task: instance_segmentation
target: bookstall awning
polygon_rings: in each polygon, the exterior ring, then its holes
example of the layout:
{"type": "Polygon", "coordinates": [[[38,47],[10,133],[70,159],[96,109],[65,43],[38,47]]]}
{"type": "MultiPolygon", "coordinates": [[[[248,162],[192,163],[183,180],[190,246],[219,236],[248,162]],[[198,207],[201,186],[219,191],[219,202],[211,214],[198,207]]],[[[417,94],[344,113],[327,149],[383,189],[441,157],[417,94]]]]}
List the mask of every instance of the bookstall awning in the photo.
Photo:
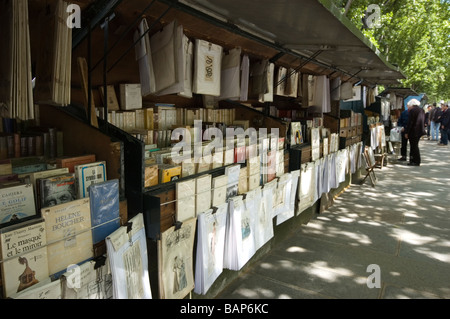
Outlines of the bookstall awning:
{"type": "Polygon", "coordinates": [[[397,96],[405,97],[412,96],[418,96],[419,94],[412,89],[411,88],[397,87],[387,87],[381,94],[380,92],[380,96],[385,96],[388,94],[393,93],[397,96]]]}
{"type": "Polygon", "coordinates": [[[372,43],[355,26],[350,20],[343,15],[339,9],[332,4],[330,0],[255,0],[251,1],[233,0],[183,0],[182,3],[202,11],[219,17],[245,31],[257,34],[268,40],[278,44],[282,47],[307,57],[314,56],[314,60],[331,67],[345,71],[349,74],[354,74],[368,84],[386,84],[393,83],[398,84],[398,80],[407,78],[402,74],[399,68],[389,63],[372,43]]]}

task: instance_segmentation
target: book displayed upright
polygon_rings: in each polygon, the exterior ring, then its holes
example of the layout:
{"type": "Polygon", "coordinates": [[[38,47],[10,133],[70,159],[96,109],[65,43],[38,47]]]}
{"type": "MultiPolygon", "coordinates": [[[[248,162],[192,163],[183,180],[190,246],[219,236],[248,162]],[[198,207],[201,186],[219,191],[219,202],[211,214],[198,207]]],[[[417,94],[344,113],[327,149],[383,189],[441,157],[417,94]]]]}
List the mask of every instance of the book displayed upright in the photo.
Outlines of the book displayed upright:
{"type": "Polygon", "coordinates": [[[76,185],[76,181],[74,173],[67,173],[69,174],[57,175],[57,176],[40,179],[37,181],[37,185],[36,189],[38,193],[39,203],[41,209],[69,202],[77,199],[76,185]]]}
{"type": "Polygon", "coordinates": [[[1,266],[2,272],[3,291],[5,297],[9,297],[14,294],[25,290],[49,278],[49,268],[46,243],[47,245],[46,229],[44,221],[40,219],[25,222],[4,228],[0,231],[1,251],[1,255],[3,262],[1,266]]]}
{"type": "Polygon", "coordinates": [[[0,187],[0,227],[10,222],[18,221],[18,220],[30,217],[36,216],[36,209],[33,188],[31,184],[14,183],[7,187],[0,187]]]}
{"type": "Polygon", "coordinates": [[[108,235],[112,233],[120,227],[119,204],[119,181],[116,179],[94,184],[89,187],[92,231],[93,244],[99,243],[104,240],[108,235]]]}
{"type": "Polygon", "coordinates": [[[161,239],[158,243],[159,283],[159,294],[161,299],[184,299],[194,287],[193,253],[197,219],[193,218],[182,223],[181,227],[173,226],[161,234],[161,239]]]}
{"type": "Polygon", "coordinates": [[[78,194],[78,198],[82,198],[89,197],[89,186],[98,183],[103,182],[107,180],[106,165],[106,161],[102,161],[98,162],[90,163],[87,164],[77,165],[74,167],[77,189],[78,194]]]}
{"type": "Polygon", "coordinates": [[[129,220],[129,226],[122,226],[106,238],[106,242],[108,258],[111,271],[113,287],[113,299],[152,299],[152,296],[150,283],[148,265],[148,255],[146,238],[145,233],[144,219],[141,213],[129,220]]]}
{"type": "Polygon", "coordinates": [[[189,179],[191,180],[177,182],[176,185],[176,220],[182,222],[183,222],[196,216],[196,179],[189,179]]]}
{"type": "Polygon", "coordinates": [[[195,279],[195,287],[194,292],[198,294],[206,294],[214,282],[223,271],[223,257],[225,242],[225,235],[228,210],[228,203],[223,203],[216,208],[210,209],[198,216],[197,247],[196,256],[195,279]]]}
{"type": "Polygon", "coordinates": [[[81,263],[93,257],[93,245],[91,227],[91,220],[90,203],[89,198],[85,199],[79,199],[40,210],[45,221],[47,235],[49,270],[51,276],[62,271],[66,270],[69,265],[81,263]]]}

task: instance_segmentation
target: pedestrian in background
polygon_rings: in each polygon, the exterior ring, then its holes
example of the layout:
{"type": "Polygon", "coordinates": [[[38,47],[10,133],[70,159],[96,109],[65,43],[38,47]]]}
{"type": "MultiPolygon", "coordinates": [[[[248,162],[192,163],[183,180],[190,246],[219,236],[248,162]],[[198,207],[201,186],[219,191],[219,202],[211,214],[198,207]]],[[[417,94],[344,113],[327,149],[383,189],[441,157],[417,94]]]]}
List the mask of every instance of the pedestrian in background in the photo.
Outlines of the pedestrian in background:
{"type": "Polygon", "coordinates": [[[426,134],[425,131],[425,127],[424,123],[425,119],[425,114],[424,110],[420,107],[420,103],[417,99],[413,99],[408,102],[408,106],[410,106],[408,123],[405,129],[405,138],[409,140],[410,148],[410,161],[407,165],[414,166],[420,166],[421,162],[421,159],[419,147],[419,141],[422,136],[426,134]]]}
{"type": "Polygon", "coordinates": [[[405,129],[408,123],[409,115],[409,111],[411,107],[408,102],[407,109],[402,112],[397,123],[397,127],[402,127],[401,132],[401,158],[399,158],[399,161],[406,161],[407,159],[407,147],[408,141],[406,137],[405,139],[405,129]]]}
{"type": "Polygon", "coordinates": [[[438,141],[439,139],[439,128],[440,128],[439,124],[438,119],[440,115],[440,108],[436,106],[436,103],[433,103],[433,107],[432,111],[430,115],[430,123],[431,137],[431,141],[438,141]]]}
{"type": "Polygon", "coordinates": [[[427,110],[425,114],[425,124],[427,136],[427,139],[430,140],[430,125],[431,121],[430,119],[430,115],[432,108],[432,104],[426,106],[426,108],[427,110]]]}
{"type": "Polygon", "coordinates": [[[447,146],[448,144],[449,137],[450,133],[450,113],[448,110],[448,101],[447,103],[443,104],[442,111],[442,113],[440,117],[440,123],[441,127],[440,131],[441,135],[440,143],[437,144],[440,146],[447,146]]]}

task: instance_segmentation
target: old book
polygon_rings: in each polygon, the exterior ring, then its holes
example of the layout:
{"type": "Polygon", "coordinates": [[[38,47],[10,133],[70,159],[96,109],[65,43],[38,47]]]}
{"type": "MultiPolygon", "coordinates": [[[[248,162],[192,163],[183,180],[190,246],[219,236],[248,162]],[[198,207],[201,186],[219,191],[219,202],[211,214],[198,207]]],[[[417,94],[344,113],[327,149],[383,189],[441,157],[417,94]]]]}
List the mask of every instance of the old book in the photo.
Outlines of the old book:
{"type": "Polygon", "coordinates": [[[72,157],[68,156],[64,157],[60,157],[56,159],[56,163],[58,168],[63,168],[67,167],[68,168],[70,173],[74,173],[75,171],[75,166],[78,165],[86,164],[96,162],[96,156],[93,154],[89,154],[87,155],[74,156],[72,157]]]}
{"type": "Polygon", "coordinates": [[[217,207],[222,204],[225,203],[227,191],[228,177],[227,175],[221,175],[212,179],[212,205],[213,207],[217,207]]]}
{"type": "Polygon", "coordinates": [[[161,234],[161,239],[158,243],[159,281],[159,297],[162,299],[184,299],[194,287],[194,271],[193,266],[194,244],[197,219],[194,218],[182,223],[180,227],[173,226],[161,234]]]}
{"type": "Polygon", "coordinates": [[[122,226],[106,238],[108,258],[112,276],[113,294],[113,299],[151,299],[152,295],[150,283],[148,261],[149,263],[143,214],[139,214],[129,220],[129,226],[122,226]]]}
{"type": "Polygon", "coordinates": [[[226,198],[228,199],[238,194],[238,185],[239,181],[240,169],[241,168],[240,164],[236,164],[238,165],[227,166],[225,169],[225,174],[228,177],[227,190],[226,198]]]}
{"type": "Polygon", "coordinates": [[[176,220],[180,222],[187,220],[196,216],[196,182],[195,178],[190,180],[177,182],[176,185],[176,220]]]}
{"type": "Polygon", "coordinates": [[[49,270],[50,276],[66,270],[69,265],[77,264],[85,261],[93,257],[93,246],[91,226],[90,200],[85,198],[42,209],[41,212],[45,222],[47,235],[49,270]]]}
{"type": "Polygon", "coordinates": [[[49,273],[46,243],[47,244],[45,224],[42,219],[28,221],[4,228],[0,230],[1,254],[3,262],[2,267],[2,276],[4,296],[9,297],[15,293],[23,291],[44,280],[49,277],[49,273]]]}
{"type": "Polygon", "coordinates": [[[159,173],[160,183],[166,183],[177,180],[182,177],[181,176],[181,166],[177,166],[168,164],[160,164],[158,168],[159,169],[159,173]]]}
{"type": "Polygon", "coordinates": [[[104,160],[103,161],[91,163],[79,165],[74,166],[77,189],[78,198],[82,198],[89,197],[89,187],[94,184],[106,181],[107,180],[106,163],[104,160]]]}
{"type": "Polygon", "coordinates": [[[62,299],[61,283],[59,279],[54,281],[49,277],[44,280],[23,291],[14,294],[9,297],[12,299],[33,299],[31,300],[47,299],[51,300],[62,299]]]}
{"type": "MultiPolygon", "coordinates": [[[[115,90],[113,85],[108,85],[107,88],[107,99],[106,97],[108,111],[119,111],[120,109],[119,104],[115,90]]],[[[99,88],[100,96],[104,106],[105,97],[104,92],[104,88],[105,87],[101,86],[99,88]]]]}
{"type": "Polygon", "coordinates": [[[210,174],[206,174],[201,176],[196,179],[196,213],[197,215],[204,212],[210,208],[211,206],[211,187],[212,177],[210,174]]]}
{"type": "Polygon", "coordinates": [[[214,282],[223,271],[223,261],[225,241],[225,235],[228,210],[228,203],[222,203],[219,207],[209,210],[198,216],[197,247],[196,255],[195,276],[195,287],[194,291],[198,294],[206,294],[214,282]]]}
{"type": "Polygon", "coordinates": [[[119,181],[115,179],[94,184],[89,187],[91,216],[92,234],[94,244],[101,242],[110,234],[120,227],[119,204],[119,181]]]}
{"type": "Polygon", "coordinates": [[[19,175],[19,177],[24,178],[28,177],[29,179],[29,183],[33,185],[33,186],[36,191],[36,182],[38,179],[42,179],[56,176],[65,174],[69,173],[68,168],[60,168],[62,169],[57,169],[47,170],[36,172],[23,174],[19,175]]]}
{"type": "Polygon", "coordinates": [[[29,157],[17,158],[11,159],[12,169],[12,173],[15,174],[22,174],[42,171],[47,169],[47,164],[44,158],[42,157],[35,156],[33,157],[29,157]]]}
{"type": "Polygon", "coordinates": [[[157,164],[152,164],[154,165],[146,165],[144,171],[144,187],[149,187],[153,186],[158,185],[159,181],[158,166],[157,164]]]}
{"type": "Polygon", "coordinates": [[[40,179],[37,182],[37,194],[39,206],[40,209],[65,203],[75,200],[77,197],[76,185],[75,176],[72,172],[67,174],[59,175],[51,177],[40,179]]]}
{"type": "Polygon", "coordinates": [[[11,160],[9,159],[5,159],[0,161],[0,175],[8,175],[13,173],[11,160]]]}
{"type": "Polygon", "coordinates": [[[244,167],[240,169],[239,179],[238,186],[238,193],[239,195],[244,194],[248,192],[248,180],[247,169],[244,167]]]}
{"type": "Polygon", "coordinates": [[[112,277],[107,256],[102,256],[97,260],[91,260],[76,266],[70,269],[60,277],[61,283],[60,283],[62,299],[110,299],[113,297],[112,284],[112,277]]]}
{"type": "Polygon", "coordinates": [[[0,226],[5,226],[6,223],[14,222],[26,218],[36,216],[36,209],[33,188],[31,184],[16,183],[15,183],[10,186],[4,187],[0,187],[0,226]]]}

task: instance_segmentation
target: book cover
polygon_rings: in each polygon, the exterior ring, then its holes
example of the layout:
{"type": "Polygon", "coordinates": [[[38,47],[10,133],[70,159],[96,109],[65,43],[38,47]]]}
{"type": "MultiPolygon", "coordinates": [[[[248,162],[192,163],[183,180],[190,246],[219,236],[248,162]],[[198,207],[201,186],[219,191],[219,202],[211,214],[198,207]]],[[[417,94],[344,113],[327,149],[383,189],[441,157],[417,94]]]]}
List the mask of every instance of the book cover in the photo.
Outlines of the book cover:
{"type": "Polygon", "coordinates": [[[110,234],[120,227],[119,208],[119,182],[117,179],[91,185],[89,189],[90,199],[91,215],[92,235],[94,244],[101,242],[110,234]]]}
{"type": "Polygon", "coordinates": [[[107,180],[106,163],[104,160],[99,162],[89,163],[87,164],[77,165],[74,167],[78,196],[78,198],[82,198],[89,197],[89,187],[94,184],[106,181],[107,180]]]}
{"type": "Polygon", "coordinates": [[[201,176],[196,179],[196,213],[197,215],[204,212],[210,208],[211,206],[211,187],[212,177],[210,174],[206,174],[201,176]]]}
{"type": "Polygon", "coordinates": [[[159,241],[158,260],[160,264],[159,271],[159,293],[161,299],[183,299],[194,287],[194,270],[193,266],[194,244],[197,219],[194,218],[184,222],[180,228],[172,227],[161,234],[161,240],[159,241]]]}
{"type": "Polygon", "coordinates": [[[41,209],[47,207],[53,206],[69,202],[77,199],[77,195],[75,181],[75,176],[72,172],[67,174],[61,175],[46,178],[38,180],[39,186],[39,204],[41,209]]]}
{"type": "Polygon", "coordinates": [[[4,296],[9,297],[15,293],[23,291],[43,281],[49,277],[49,270],[48,266],[46,229],[44,221],[41,219],[37,221],[30,221],[1,229],[1,248],[3,264],[2,265],[2,275],[4,296]]]}
{"type": "Polygon", "coordinates": [[[50,277],[45,280],[36,284],[29,288],[23,291],[14,294],[9,297],[12,299],[23,299],[34,300],[47,299],[51,300],[62,299],[61,282],[58,280],[52,281],[50,277]]]}
{"type": "Polygon", "coordinates": [[[212,179],[212,207],[216,207],[224,203],[225,204],[227,191],[228,177],[227,175],[221,175],[212,179]]]}
{"type": "Polygon", "coordinates": [[[196,182],[195,178],[190,180],[177,182],[176,185],[176,220],[182,222],[196,216],[196,182]]]}
{"type": "Polygon", "coordinates": [[[36,211],[34,195],[33,188],[31,184],[24,184],[20,183],[9,187],[0,188],[0,225],[26,218],[31,217],[36,215],[36,211]]]}
{"type": "MultiPolygon", "coordinates": [[[[52,177],[69,173],[68,169],[66,168],[62,168],[60,169],[55,169],[47,170],[26,174],[29,177],[29,181],[33,186],[36,190],[36,182],[38,179],[42,179],[52,177]]],[[[25,174],[22,174],[21,176],[22,178],[25,174]]]]}
{"type": "Polygon", "coordinates": [[[91,228],[90,198],[85,198],[42,209],[42,216],[45,221],[45,226],[47,234],[47,243],[49,270],[50,275],[66,270],[69,265],[78,264],[93,257],[93,244],[91,228]]]}
{"type": "Polygon", "coordinates": [[[240,164],[236,165],[228,166],[225,169],[225,176],[226,174],[228,178],[227,191],[226,198],[228,199],[238,194],[238,187],[240,171],[240,164]]]}
{"type": "Polygon", "coordinates": [[[85,164],[92,163],[96,161],[96,156],[93,154],[87,154],[89,155],[85,155],[70,157],[60,157],[56,159],[57,167],[59,168],[63,168],[67,167],[68,168],[70,173],[74,173],[76,165],[80,165],[85,164]]]}
{"type": "Polygon", "coordinates": [[[181,176],[181,166],[176,166],[168,164],[160,164],[159,166],[160,182],[162,183],[166,183],[177,180],[182,177],[181,176]]]}

